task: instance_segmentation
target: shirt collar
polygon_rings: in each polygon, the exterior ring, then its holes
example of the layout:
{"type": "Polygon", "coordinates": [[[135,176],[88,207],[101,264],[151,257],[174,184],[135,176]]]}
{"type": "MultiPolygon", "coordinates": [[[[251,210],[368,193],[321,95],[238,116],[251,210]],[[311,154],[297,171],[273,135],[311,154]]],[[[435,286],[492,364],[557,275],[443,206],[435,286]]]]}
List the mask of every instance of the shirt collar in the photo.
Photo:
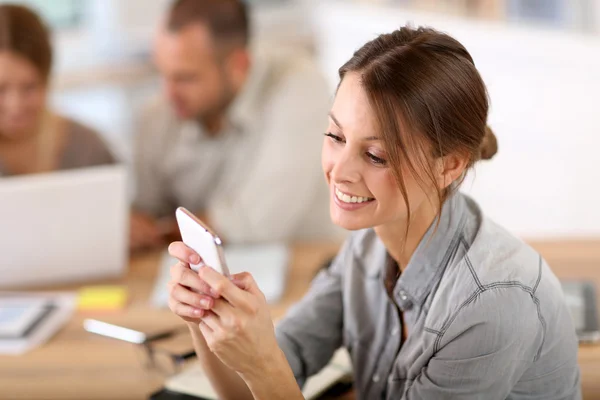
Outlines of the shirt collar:
{"type": "Polygon", "coordinates": [[[451,260],[457,248],[466,218],[466,210],[465,197],[458,193],[451,196],[444,204],[439,218],[435,220],[429,228],[414,252],[409,263],[403,271],[394,288],[394,295],[401,309],[406,309],[414,305],[421,306],[433,287],[439,282],[446,267],[451,260]]]}
{"type": "Polygon", "coordinates": [[[227,111],[227,122],[233,126],[236,130],[241,131],[251,122],[256,114],[255,110],[258,103],[258,98],[263,95],[268,85],[270,67],[271,61],[268,52],[257,47],[253,47],[250,51],[252,63],[247,79],[240,91],[235,98],[227,111]]]}

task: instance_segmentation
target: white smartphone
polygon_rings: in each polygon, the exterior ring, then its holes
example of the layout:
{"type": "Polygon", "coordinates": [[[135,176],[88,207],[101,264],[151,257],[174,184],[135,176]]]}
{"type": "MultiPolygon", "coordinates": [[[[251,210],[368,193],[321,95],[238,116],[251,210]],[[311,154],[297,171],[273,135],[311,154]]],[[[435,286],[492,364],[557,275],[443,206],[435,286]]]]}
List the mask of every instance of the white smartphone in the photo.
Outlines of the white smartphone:
{"type": "Polygon", "coordinates": [[[191,264],[190,267],[197,272],[200,266],[205,265],[211,267],[220,273],[225,276],[229,276],[230,274],[224,259],[223,247],[221,239],[207,226],[190,212],[183,207],[179,207],[176,211],[176,218],[183,242],[189,247],[199,254],[202,260],[200,264],[191,264]]]}

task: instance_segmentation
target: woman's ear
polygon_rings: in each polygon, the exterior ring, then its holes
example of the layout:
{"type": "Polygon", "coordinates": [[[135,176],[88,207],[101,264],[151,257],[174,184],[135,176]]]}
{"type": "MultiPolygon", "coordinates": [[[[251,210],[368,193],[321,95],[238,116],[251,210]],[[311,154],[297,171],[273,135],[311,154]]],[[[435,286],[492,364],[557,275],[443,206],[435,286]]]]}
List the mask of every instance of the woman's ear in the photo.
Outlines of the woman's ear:
{"type": "Polygon", "coordinates": [[[438,187],[441,189],[445,189],[462,176],[467,166],[468,162],[466,158],[462,156],[454,154],[450,154],[445,156],[444,156],[437,159],[437,173],[438,187]]]}

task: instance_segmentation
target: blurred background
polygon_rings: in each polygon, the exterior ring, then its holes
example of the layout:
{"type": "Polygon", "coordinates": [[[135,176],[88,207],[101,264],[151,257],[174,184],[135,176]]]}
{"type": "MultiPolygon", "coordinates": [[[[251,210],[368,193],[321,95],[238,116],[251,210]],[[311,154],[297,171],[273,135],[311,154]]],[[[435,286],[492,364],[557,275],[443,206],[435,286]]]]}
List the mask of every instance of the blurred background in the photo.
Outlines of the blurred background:
{"type": "MultiPolygon", "coordinates": [[[[337,69],[365,40],[409,22],[418,25],[429,25],[454,35],[471,53],[488,86],[492,106],[489,124],[498,135],[500,150],[494,161],[479,167],[463,189],[473,194],[492,217],[516,233],[529,238],[600,236],[600,214],[595,207],[600,203],[599,172],[594,162],[600,139],[597,119],[600,87],[600,0],[345,0],[253,0],[254,40],[282,42],[311,49],[329,81],[332,93],[337,81],[337,69]]],[[[135,112],[148,97],[156,94],[160,81],[152,65],[150,51],[154,31],[169,2],[165,0],[20,0],[41,13],[53,26],[56,57],[53,79],[52,103],[56,109],[95,128],[103,134],[121,159],[130,160],[130,142],[135,112]]]]}
{"type": "MultiPolygon", "coordinates": [[[[332,100],[338,81],[337,71],[364,42],[408,24],[429,26],[452,35],[468,48],[487,86],[491,103],[489,124],[498,138],[499,152],[491,161],[480,163],[463,184],[463,191],[475,197],[487,215],[530,243],[546,257],[560,278],[588,278],[600,285],[598,270],[600,227],[600,173],[597,165],[600,139],[600,0],[247,0],[252,7],[252,40],[260,44],[273,43],[309,52],[326,78],[327,90],[332,100]]],[[[52,109],[94,129],[101,134],[119,160],[131,167],[135,119],[147,101],[160,95],[161,78],[152,60],[153,37],[172,0],[0,0],[4,3],[24,4],[36,10],[52,28],[54,59],[49,92],[52,109]]],[[[141,399],[164,384],[164,375],[150,376],[129,348],[83,335],[84,318],[96,312],[106,321],[150,334],[175,327],[181,322],[165,308],[172,259],[159,252],[134,257],[123,280],[107,280],[108,287],[65,287],[79,296],[66,298],[65,315],[55,326],[70,324],[55,341],[26,357],[0,359],[0,375],[14,392],[31,390],[29,398],[47,398],[46,393],[60,393],[55,398],[81,399],[80,393],[111,393],[104,398],[141,399]],[[30,386],[31,376],[37,376],[35,384],[30,386]],[[80,312],[71,318],[75,306],[80,312]]],[[[225,255],[229,264],[264,266],[260,287],[270,297],[283,299],[272,308],[277,318],[304,292],[316,272],[336,253],[339,243],[314,240],[317,244],[293,243],[272,247],[235,249],[225,255]]],[[[86,251],[72,252],[77,270],[88,275],[107,262],[98,256],[126,246],[125,230],[118,235],[108,229],[73,235],[93,248],[93,258],[86,251]]],[[[600,398],[600,347],[583,347],[582,365],[585,398],[600,398]]],[[[83,224],[96,213],[97,203],[105,207],[112,223],[124,228],[130,204],[115,197],[112,207],[98,198],[80,218],[83,224]]],[[[43,282],[59,274],[41,262],[36,264],[48,275],[32,274],[19,264],[3,265],[3,278],[20,275],[43,282]]],[[[25,255],[37,254],[30,245],[31,230],[21,229],[27,240],[17,241],[25,255]]],[[[32,198],[32,203],[42,217],[50,208],[48,198],[32,198]]],[[[126,253],[114,255],[119,274],[126,268],[126,253]]],[[[8,239],[17,230],[0,215],[8,239]]],[[[125,179],[112,184],[125,193],[125,179]]],[[[50,226],[48,236],[63,242],[50,226]]],[[[186,353],[192,349],[185,334],[186,353]]],[[[7,206],[4,216],[16,213],[7,206]]],[[[100,187],[98,193],[111,192],[100,187]]],[[[74,200],[66,191],[62,196],[74,200]]]]}

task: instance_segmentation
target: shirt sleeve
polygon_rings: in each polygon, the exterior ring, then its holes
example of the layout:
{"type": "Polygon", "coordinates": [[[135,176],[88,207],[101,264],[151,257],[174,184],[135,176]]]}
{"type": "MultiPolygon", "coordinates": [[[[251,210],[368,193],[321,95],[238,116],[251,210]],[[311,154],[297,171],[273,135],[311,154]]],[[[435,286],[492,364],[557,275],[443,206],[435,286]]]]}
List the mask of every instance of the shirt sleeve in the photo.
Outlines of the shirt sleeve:
{"type": "Polygon", "coordinates": [[[65,147],[62,163],[66,168],[74,168],[89,167],[115,164],[116,160],[108,145],[98,133],[87,126],[71,120],[66,120],[67,128],[69,132],[69,142],[65,147]]]}
{"type": "Polygon", "coordinates": [[[459,399],[463,400],[480,399],[506,399],[516,383],[525,371],[536,359],[544,337],[544,324],[530,293],[517,286],[492,288],[473,297],[457,313],[447,329],[438,333],[438,344],[430,361],[407,389],[405,399],[459,399]]]}
{"type": "Polygon", "coordinates": [[[269,240],[286,240],[292,237],[304,217],[311,212],[317,185],[324,185],[320,159],[321,153],[322,133],[325,128],[329,99],[324,79],[315,71],[302,69],[300,73],[291,73],[274,88],[274,93],[264,107],[265,122],[261,124],[261,142],[256,154],[245,155],[250,161],[243,181],[232,190],[215,195],[211,200],[206,211],[214,229],[232,242],[253,242],[269,240]]]}
{"type": "Polygon", "coordinates": [[[350,265],[347,259],[350,255],[351,239],[348,239],[335,259],[328,269],[320,271],[313,281],[309,290],[300,302],[293,306],[281,322],[277,325],[276,332],[278,343],[284,353],[300,387],[302,387],[307,379],[325,367],[335,352],[342,344],[343,318],[342,283],[344,265],[350,265]]]}

